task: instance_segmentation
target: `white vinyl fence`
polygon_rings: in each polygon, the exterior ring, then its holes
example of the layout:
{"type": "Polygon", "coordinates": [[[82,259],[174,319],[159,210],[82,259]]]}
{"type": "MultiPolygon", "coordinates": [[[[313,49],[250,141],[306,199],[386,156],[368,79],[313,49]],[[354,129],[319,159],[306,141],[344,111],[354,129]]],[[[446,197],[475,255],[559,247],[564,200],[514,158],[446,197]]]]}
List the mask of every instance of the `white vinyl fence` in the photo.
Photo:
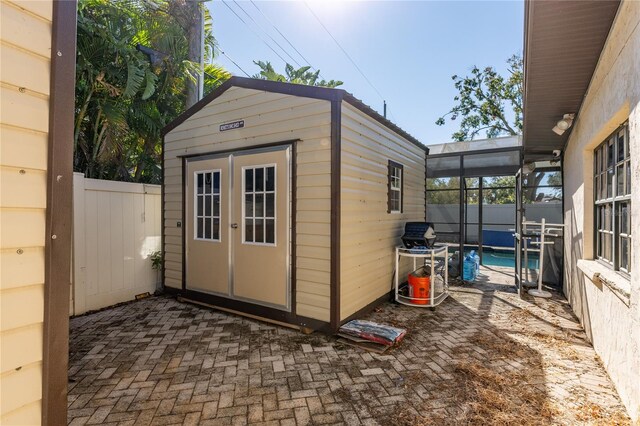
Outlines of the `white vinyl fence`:
{"type": "Polygon", "coordinates": [[[85,178],[82,173],[74,173],[74,219],[72,305],[70,314],[75,315],[134,299],[135,295],[147,292],[154,293],[160,276],[153,268],[149,254],[160,249],[161,229],[161,190],[159,185],[151,185],[99,180],[85,178]]]}

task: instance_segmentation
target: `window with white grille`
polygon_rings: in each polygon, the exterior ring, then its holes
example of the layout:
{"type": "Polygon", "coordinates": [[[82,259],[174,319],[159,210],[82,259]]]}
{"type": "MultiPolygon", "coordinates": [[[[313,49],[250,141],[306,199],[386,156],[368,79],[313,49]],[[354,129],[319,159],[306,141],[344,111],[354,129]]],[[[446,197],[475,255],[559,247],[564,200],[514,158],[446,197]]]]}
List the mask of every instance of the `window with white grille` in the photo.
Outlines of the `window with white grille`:
{"type": "Polygon", "coordinates": [[[248,167],[243,168],[243,239],[244,243],[251,243],[272,245],[276,245],[276,165],[268,165],[264,166],[248,167]]]}
{"type": "Polygon", "coordinates": [[[220,228],[221,200],[220,195],[221,181],[221,175],[220,170],[196,171],[194,177],[195,184],[194,193],[194,218],[195,220],[194,233],[195,240],[220,241],[220,228]]]}
{"type": "Polygon", "coordinates": [[[388,213],[401,213],[403,210],[403,165],[390,160],[389,159],[388,166],[388,213]]]}

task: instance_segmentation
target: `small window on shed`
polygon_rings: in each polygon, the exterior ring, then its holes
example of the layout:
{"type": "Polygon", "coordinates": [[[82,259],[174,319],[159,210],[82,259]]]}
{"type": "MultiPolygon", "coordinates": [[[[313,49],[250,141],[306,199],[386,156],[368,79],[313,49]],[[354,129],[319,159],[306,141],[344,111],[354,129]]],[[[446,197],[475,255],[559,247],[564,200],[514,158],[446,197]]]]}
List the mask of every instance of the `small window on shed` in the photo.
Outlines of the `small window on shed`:
{"type": "Polygon", "coordinates": [[[403,178],[404,180],[403,171],[403,165],[402,165],[391,160],[389,160],[388,165],[388,213],[401,213],[403,210],[403,178]]]}
{"type": "Polygon", "coordinates": [[[198,240],[215,241],[220,241],[220,220],[221,216],[220,199],[220,178],[221,170],[195,171],[194,218],[195,222],[194,231],[194,239],[198,240]]]}

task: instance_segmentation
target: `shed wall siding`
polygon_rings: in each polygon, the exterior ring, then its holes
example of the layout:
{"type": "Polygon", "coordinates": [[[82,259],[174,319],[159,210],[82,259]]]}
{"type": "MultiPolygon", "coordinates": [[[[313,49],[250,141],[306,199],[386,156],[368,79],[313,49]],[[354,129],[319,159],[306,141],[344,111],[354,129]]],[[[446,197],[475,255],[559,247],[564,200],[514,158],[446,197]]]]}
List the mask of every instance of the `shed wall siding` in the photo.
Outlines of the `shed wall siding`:
{"type": "Polygon", "coordinates": [[[340,313],[341,321],[390,291],[394,262],[394,247],[399,244],[405,221],[424,221],[425,207],[425,151],[401,137],[347,103],[342,103],[341,156],[341,211],[340,266],[341,272],[340,297],[340,313]],[[401,214],[387,214],[387,195],[388,159],[404,165],[404,208],[401,214]]]}
{"type": "Polygon", "coordinates": [[[165,136],[165,197],[164,202],[165,224],[165,285],[175,288],[182,288],[182,230],[175,224],[182,219],[182,169],[181,160],[178,156],[234,149],[295,139],[301,139],[297,144],[297,262],[296,314],[329,322],[330,179],[330,102],[326,101],[242,88],[232,87],[165,136]],[[219,132],[219,124],[241,119],[245,121],[245,128],[219,132]]]}
{"type": "Polygon", "coordinates": [[[44,297],[44,260],[47,153],[49,106],[50,61],[52,1],[4,1],[0,2],[0,146],[0,335],[2,341],[0,357],[0,424],[39,424],[41,417],[44,297]]]}

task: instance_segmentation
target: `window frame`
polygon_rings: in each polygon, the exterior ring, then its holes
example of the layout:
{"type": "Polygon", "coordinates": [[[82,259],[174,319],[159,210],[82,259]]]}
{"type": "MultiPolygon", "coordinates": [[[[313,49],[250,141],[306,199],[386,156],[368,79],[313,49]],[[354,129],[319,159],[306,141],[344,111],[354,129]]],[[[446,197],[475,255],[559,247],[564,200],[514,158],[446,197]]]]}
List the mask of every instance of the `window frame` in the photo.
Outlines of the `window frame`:
{"type": "Polygon", "coordinates": [[[241,244],[248,245],[254,245],[270,247],[278,247],[277,228],[278,221],[277,206],[278,199],[277,190],[278,168],[276,163],[270,163],[268,164],[261,164],[241,167],[241,183],[242,187],[241,210],[241,223],[239,224],[242,228],[241,244]],[[246,214],[246,170],[253,170],[254,182],[255,183],[255,169],[262,169],[266,171],[270,167],[274,167],[274,187],[273,191],[267,191],[266,186],[266,174],[265,177],[265,185],[262,191],[255,192],[255,184],[252,193],[254,198],[253,205],[254,213],[249,219],[253,220],[253,241],[247,241],[245,223],[248,218],[246,214]],[[274,235],[273,242],[255,242],[255,197],[256,193],[263,195],[264,217],[259,218],[265,221],[264,230],[264,238],[266,241],[266,219],[273,220],[274,226],[274,235]],[[274,217],[266,217],[266,194],[273,194],[274,204],[274,217]]]}
{"type": "Polygon", "coordinates": [[[631,181],[627,182],[631,161],[629,134],[629,123],[625,122],[593,149],[593,157],[594,174],[593,183],[594,226],[594,257],[597,261],[629,278],[631,273],[632,266],[632,233],[621,232],[622,213],[622,206],[627,206],[626,223],[630,230],[632,195],[631,181]],[[627,243],[627,269],[621,265],[621,247],[623,238],[627,243]],[[620,167],[622,175],[622,194],[618,194],[619,184],[619,172],[620,167]],[[620,141],[623,137],[622,148],[622,159],[619,158],[620,141]],[[608,243],[610,249],[603,251],[608,246],[604,239],[610,239],[608,243]],[[610,253],[611,258],[607,259],[606,252],[610,253]],[[609,160],[610,149],[613,159],[609,160]],[[607,184],[611,178],[611,185],[607,184]]]}
{"type": "Polygon", "coordinates": [[[404,195],[404,166],[400,163],[396,162],[392,160],[388,160],[388,165],[387,188],[388,192],[387,197],[387,213],[392,214],[399,214],[403,213],[404,195]],[[398,209],[394,209],[392,195],[393,192],[397,192],[399,196],[399,202],[398,209]],[[394,187],[393,183],[394,173],[395,169],[399,171],[399,187],[394,187]]]}
{"type": "MultiPolygon", "coordinates": [[[[222,213],[223,209],[222,204],[222,169],[207,169],[205,170],[197,170],[193,172],[194,181],[193,190],[193,238],[195,241],[208,242],[214,242],[218,243],[222,241],[222,213]],[[211,173],[212,178],[211,189],[211,193],[207,194],[203,191],[202,195],[198,193],[198,175],[205,175],[211,173]],[[198,218],[206,219],[207,218],[211,219],[211,238],[202,237],[198,237],[198,218]],[[205,200],[207,195],[210,195],[212,200],[211,211],[211,215],[205,215],[206,210],[203,203],[203,215],[198,215],[198,199],[201,195],[205,200]],[[214,238],[214,219],[218,219],[219,228],[218,239],[214,238]],[[216,195],[218,196],[219,202],[219,212],[218,216],[215,216],[214,211],[214,204],[216,195]],[[214,181],[216,172],[219,176],[219,184],[218,193],[215,192],[214,181]]],[[[206,235],[206,233],[203,226],[203,235],[206,235]]]]}

